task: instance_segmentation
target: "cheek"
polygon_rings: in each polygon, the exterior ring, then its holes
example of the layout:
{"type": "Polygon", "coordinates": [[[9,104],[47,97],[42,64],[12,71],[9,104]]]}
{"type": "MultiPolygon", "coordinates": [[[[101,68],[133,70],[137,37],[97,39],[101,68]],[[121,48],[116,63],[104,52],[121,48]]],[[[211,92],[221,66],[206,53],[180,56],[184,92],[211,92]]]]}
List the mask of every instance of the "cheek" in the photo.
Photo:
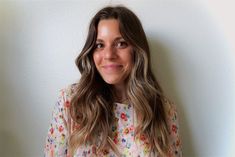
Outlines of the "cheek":
{"type": "Polygon", "coordinates": [[[128,65],[132,67],[134,63],[134,59],[133,52],[131,50],[128,54],[127,52],[128,55],[124,57],[126,58],[128,63],[130,64],[128,65]]]}
{"type": "Polygon", "coordinates": [[[95,53],[93,55],[93,60],[96,66],[98,65],[101,59],[99,58],[101,58],[99,54],[95,53]]]}
{"type": "Polygon", "coordinates": [[[134,59],[130,58],[129,63],[129,69],[131,70],[133,68],[134,64],[133,60],[134,59]]]}

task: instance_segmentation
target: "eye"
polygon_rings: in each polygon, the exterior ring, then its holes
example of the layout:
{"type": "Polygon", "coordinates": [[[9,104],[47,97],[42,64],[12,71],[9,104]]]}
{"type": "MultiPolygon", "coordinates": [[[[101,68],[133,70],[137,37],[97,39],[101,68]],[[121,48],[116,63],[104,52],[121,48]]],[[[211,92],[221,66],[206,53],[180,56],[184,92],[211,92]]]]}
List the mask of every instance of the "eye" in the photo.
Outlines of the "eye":
{"type": "Polygon", "coordinates": [[[125,41],[119,41],[116,43],[116,47],[119,48],[126,48],[128,45],[129,44],[125,41]]]}
{"type": "Polygon", "coordinates": [[[101,43],[96,43],[95,48],[96,49],[100,49],[104,47],[105,46],[101,43]]]}

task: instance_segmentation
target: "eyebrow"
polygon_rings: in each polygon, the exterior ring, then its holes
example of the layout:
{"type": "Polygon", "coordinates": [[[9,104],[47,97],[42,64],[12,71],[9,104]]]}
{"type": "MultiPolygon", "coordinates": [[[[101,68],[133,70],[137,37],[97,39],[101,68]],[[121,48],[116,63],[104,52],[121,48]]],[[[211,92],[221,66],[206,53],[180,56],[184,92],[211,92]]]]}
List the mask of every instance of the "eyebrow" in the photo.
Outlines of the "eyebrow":
{"type": "MultiPolygon", "coordinates": [[[[124,39],[124,38],[120,36],[121,37],[117,37],[113,40],[115,41],[119,41],[118,40],[124,39]]],[[[96,42],[103,42],[103,40],[101,39],[97,39],[96,42]]]]}

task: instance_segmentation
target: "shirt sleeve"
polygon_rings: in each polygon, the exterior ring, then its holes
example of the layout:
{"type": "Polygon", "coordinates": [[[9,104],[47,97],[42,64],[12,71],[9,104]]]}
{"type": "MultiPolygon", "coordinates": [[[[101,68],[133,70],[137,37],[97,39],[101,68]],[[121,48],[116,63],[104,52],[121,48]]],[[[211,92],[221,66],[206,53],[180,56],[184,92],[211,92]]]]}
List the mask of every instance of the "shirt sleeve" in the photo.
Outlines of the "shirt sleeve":
{"type": "Polygon", "coordinates": [[[169,132],[169,139],[170,145],[167,157],[182,157],[182,144],[179,132],[179,126],[178,115],[175,104],[167,100],[165,100],[165,104],[167,109],[166,112],[168,126],[169,132]]]}
{"type": "Polygon", "coordinates": [[[68,111],[67,105],[68,101],[66,99],[65,94],[63,90],[61,90],[59,94],[59,96],[54,106],[52,113],[52,117],[51,122],[49,127],[48,132],[46,139],[46,143],[44,149],[44,157],[66,157],[67,155],[68,149],[68,132],[66,126],[67,113],[68,111]]]}

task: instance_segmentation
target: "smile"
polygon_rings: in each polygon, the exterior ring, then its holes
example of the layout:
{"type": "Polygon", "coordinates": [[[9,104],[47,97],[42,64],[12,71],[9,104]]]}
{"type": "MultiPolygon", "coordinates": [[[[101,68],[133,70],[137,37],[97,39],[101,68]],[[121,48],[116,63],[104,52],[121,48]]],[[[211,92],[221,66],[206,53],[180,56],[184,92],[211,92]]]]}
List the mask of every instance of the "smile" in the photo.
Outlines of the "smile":
{"type": "Polygon", "coordinates": [[[115,72],[119,70],[123,67],[122,65],[114,64],[108,64],[110,65],[105,65],[101,67],[107,72],[115,72]]]}

